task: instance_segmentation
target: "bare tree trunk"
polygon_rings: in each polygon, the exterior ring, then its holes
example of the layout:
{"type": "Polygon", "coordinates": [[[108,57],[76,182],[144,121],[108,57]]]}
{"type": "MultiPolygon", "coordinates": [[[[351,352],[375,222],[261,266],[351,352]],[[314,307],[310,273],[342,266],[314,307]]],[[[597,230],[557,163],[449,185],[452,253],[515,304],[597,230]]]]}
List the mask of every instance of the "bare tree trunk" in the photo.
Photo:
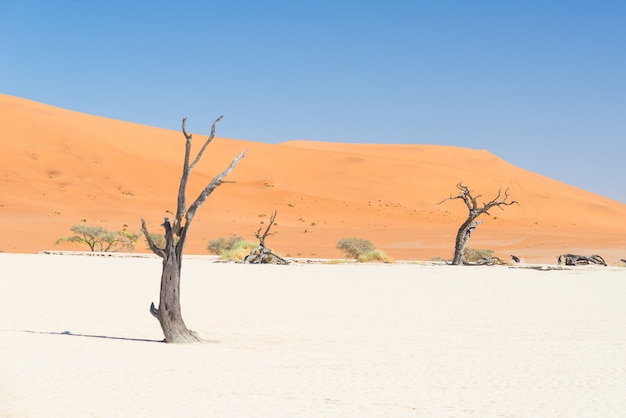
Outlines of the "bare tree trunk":
{"type": "Polygon", "coordinates": [[[455,241],[455,248],[454,255],[451,265],[459,265],[465,262],[464,254],[467,243],[470,237],[468,231],[474,220],[472,217],[469,217],[461,226],[458,231],[455,241]]]}
{"type": "Polygon", "coordinates": [[[471,212],[470,215],[466,221],[462,224],[457,233],[455,244],[455,250],[452,265],[458,265],[466,263],[465,256],[465,250],[468,242],[472,233],[479,224],[484,221],[476,221],[476,218],[471,212]]]}
{"type": "Polygon", "coordinates": [[[163,250],[163,266],[160,285],[160,298],[158,310],[152,303],[149,311],[158,319],[165,337],[165,341],[169,343],[189,343],[200,342],[201,340],[198,334],[188,329],[182,317],[180,301],[180,284],[182,261],[182,246],[174,245],[174,240],[173,234],[168,218],[163,225],[166,230],[166,246],[163,250]]]}
{"type": "Polygon", "coordinates": [[[193,168],[201,157],[205,149],[214,137],[216,125],[221,117],[214,122],[210,136],[202,147],[195,159],[190,163],[190,155],[192,136],[185,131],[185,119],[183,119],[182,129],[186,139],[186,151],[178,196],[176,217],[172,223],[168,217],[163,224],[165,232],[165,248],[158,248],[148,231],[144,219],[142,219],[142,231],[152,251],[163,259],[163,267],[161,279],[159,308],[155,308],[153,302],[150,307],[150,312],[158,319],[164,334],[166,343],[190,343],[202,341],[198,334],[188,329],[182,318],[180,300],[180,285],[183,251],[188,231],[192,220],[196,212],[210,195],[222,182],[223,178],[230,173],[244,156],[246,152],[242,152],[233,160],[228,168],[218,175],[209,183],[190,207],[186,207],[186,187],[189,176],[193,168]]]}
{"type": "Polygon", "coordinates": [[[151,311],[159,321],[167,342],[176,343],[189,343],[202,341],[198,334],[188,329],[182,317],[180,301],[180,281],[181,263],[176,253],[167,255],[163,261],[163,270],[161,279],[160,298],[159,306],[155,313],[154,305],[151,306],[151,311]]]}

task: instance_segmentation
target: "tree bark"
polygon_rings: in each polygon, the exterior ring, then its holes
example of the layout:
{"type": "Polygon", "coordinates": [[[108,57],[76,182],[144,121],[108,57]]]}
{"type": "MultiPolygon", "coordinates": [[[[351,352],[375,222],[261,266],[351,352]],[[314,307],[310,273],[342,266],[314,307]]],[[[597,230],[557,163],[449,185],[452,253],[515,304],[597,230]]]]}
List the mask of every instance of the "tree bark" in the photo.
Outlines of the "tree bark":
{"type": "MultiPolygon", "coordinates": [[[[182,250],[184,246],[180,245],[180,240],[175,245],[174,233],[171,227],[169,219],[166,219],[163,225],[166,232],[166,245],[160,254],[163,258],[163,266],[160,285],[160,296],[159,307],[155,308],[153,302],[150,307],[150,312],[156,317],[160,324],[165,337],[165,341],[169,343],[193,343],[202,341],[198,334],[188,329],[182,317],[180,301],[180,284],[182,261],[182,250]]],[[[145,229],[145,224],[144,222],[141,229],[145,229]]]]}
{"type": "Polygon", "coordinates": [[[464,253],[466,246],[471,234],[467,233],[474,222],[475,217],[474,219],[471,215],[461,226],[458,231],[456,236],[455,243],[455,248],[454,255],[451,265],[459,265],[465,263],[464,253]]]}

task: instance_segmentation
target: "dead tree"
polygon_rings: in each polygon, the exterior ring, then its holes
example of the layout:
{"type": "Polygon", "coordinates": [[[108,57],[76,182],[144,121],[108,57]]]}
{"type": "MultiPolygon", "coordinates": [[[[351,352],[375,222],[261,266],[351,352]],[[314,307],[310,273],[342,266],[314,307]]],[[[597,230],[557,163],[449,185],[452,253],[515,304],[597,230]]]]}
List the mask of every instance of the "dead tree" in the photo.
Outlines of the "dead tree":
{"type": "Polygon", "coordinates": [[[165,337],[165,341],[169,343],[189,343],[202,341],[198,335],[186,327],[181,314],[180,297],[180,277],[184,247],[191,223],[197,211],[216,188],[221,185],[223,178],[227,176],[244,156],[246,151],[239,154],[230,164],[227,169],[215,176],[191,205],[187,208],[186,195],[186,187],[190,173],[202,156],[206,148],[214,138],[216,125],[222,119],[221,115],[212,125],[211,133],[193,161],[189,162],[192,142],[192,135],[186,132],[186,117],[182,122],[182,131],[186,140],[185,155],[182,175],[178,192],[177,211],[173,221],[166,217],[162,225],[165,231],[165,248],[158,247],[148,231],[144,219],[142,218],[142,230],[151,250],[163,259],[163,267],[161,279],[159,308],[155,308],[153,302],[150,307],[150,311],[159,321],[165,337]]]}
{"type": "Polygon", "coordinates": [[[261,234],[261,227],[256,231],[255,236],[259,241],[259,245],[252,250],[249,255],[244,258],[244,263],[253,264],[288,264],[287,261],[273,253],[272,250],[265,246],[265,239],[270,235],[274,235],[269,232],[272,226],[274,225],[277,214],[276,209],[271,216],[268,225],[263,234],[261,234]]]}
{"type": "Polygon", "coordinates": [[[451,265],[467,264],[464,255],[465,248],[469,240],[472,233],[480,223],[485,221],[476,219],[481,215],[485,214],[489,215],[489,210],[494,207],[503,208],[501,207],[519,203],[516,201],[508,201],[508,188],[501,199],[501,189],[495,198],[486,203],[479,204],[477,200],[482,195],[473,196],[472,191],[460,181],[456,186],[460,193],[456,196],[452,196],[438,203],[441,204],[446,201],[456,199],[462,199],[468,209],[468,217],[458,230],[455,241],[455,250],[453,259],[451,265]]]}
{"type": "Polygon", "coordinates": [[[559,265],[563,264],[570,266],[583,265],[594,264],[607,266],[606,262],[601,256],[597,255],[584,256],[580,255],[570,254],[563,254],[558,257],[557,261],[559,265]]]}

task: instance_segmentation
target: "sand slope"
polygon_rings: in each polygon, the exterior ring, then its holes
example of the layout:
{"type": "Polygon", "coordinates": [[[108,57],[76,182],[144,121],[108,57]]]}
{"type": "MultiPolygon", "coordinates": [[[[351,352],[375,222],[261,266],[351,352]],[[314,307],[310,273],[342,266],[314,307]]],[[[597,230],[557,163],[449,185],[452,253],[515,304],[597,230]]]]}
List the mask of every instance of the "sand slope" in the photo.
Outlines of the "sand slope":
{"type": "MultiPolygon", "coordinates": [[[[453,238],[467,211],[461,201],[437,203],[456,192],[455,185],[460,180],[489,199],[505,188],[520,205],[493,211],[469,242],[472,247],[494,249],[503,259],[514,253],[532,262],[554,261],[558,253],[599,253],[613,264],[626,257],[626,205],[513,166],[485,150],[425,145],[369,145],[292,141],[280,144],[265,144],[217,137],[194,172],[188,190],[190,200],[241,151],[247,148],[248,154],[228,179],[236,183],[224,184],[211,196],[194,221],[186,252],[206,255],[207,240],[236,233],[249,239],[274,208],[278,211],[276,233],[267,243],[282,255],[309,257],[342,257],[334,245],[342,237],[366,238],[395,258],[420,259],[451,256],[453,238]]],[[[4,150],[0,170],[0,250],[7,252],[35,252],[45,249],[81,249],[69,244],[55,247],[54,241],[76,223],[100,224],[112,229],[138,230],[143,216],[155,233],[168,211],[174,211],[184,149],[182,133],[83,114],[0,94],[0,144],[4,150]]],[[[188,131],[210,132],[210,125],[198,126],[200,121],[188,121],[188,131]]],[[[194,145],[197,151],[207,136],[196,133],[194,145]]],[[[136,250],[147,252],[144,242],[136,250]]]]}

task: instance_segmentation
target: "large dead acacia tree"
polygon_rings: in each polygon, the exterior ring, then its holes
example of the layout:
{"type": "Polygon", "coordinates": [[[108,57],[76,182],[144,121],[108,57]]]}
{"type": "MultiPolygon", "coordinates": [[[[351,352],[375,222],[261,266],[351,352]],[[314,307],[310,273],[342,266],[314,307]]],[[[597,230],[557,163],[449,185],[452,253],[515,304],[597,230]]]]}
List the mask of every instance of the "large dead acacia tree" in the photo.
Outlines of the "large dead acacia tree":
{"type": "Polygon", "coordinates": [[[171,343],[189,343],[202,341],[198,335],[187,328],[181,315],[180,296],[180,279],[183,251],[191,223],[197,211],[216,188],[221,185],[224,177],[228,175],[245,155],[246,151],[239,154],[230,164],[227,169],[215,176],[191,205],[187,208],[186,195],[186,189],[189,175],[202,156],[206,148],[215,136],[215,127],[222,117],[221,115],[212,125],[211,134],[199,151],[194,160],[190,162],[192,135],[186,132],[186,117],[182,122],[182,131],[186,140],[185,155],[182,175],[178,192],[177,211],[173,221],[166,217],[162,225],[165,231],[165,243],[164,248],[158,247],[148,231],[144,219],[142,218],[142,229],[151,250],[163,259],[163,267],[161,280],[159,305],[156,309],[153,302],[150,307],[150,311],[159,321],[165,337],[165,341],[171,343]]]}
{"type": "Polygon", "coordinates": [[[489,215],[489,210],[494,207],[503,208],[501,207],[519,203],[516,201],[509,201],[508,189],[506,189],[503,198],[500,190],[495,198],[486,203],[479,204],[477,200],[482,195],[473,196],[472,191],[460,181],[456,186],[460,193],[443,200],[439,204],[449,200],[460,199],[464,202],[468,209],[468,217],[458,230],[455,242],[455,250],[452,265],[458,265],[466,263],[464,256],[465,248],[472,233],[480,223],[485,222],[477,219],[480,215],[485,214],[489,215]]]}

